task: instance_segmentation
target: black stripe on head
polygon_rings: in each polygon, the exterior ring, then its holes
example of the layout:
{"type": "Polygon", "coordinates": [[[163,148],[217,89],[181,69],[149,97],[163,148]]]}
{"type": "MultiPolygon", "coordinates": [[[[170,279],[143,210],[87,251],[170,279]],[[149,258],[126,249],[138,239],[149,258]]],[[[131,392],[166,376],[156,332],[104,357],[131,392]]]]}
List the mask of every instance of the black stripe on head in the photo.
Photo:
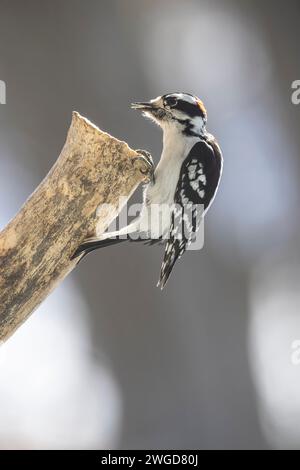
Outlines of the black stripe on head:
{"type": "Polygon", "coordinates": [[[193,103],[188,102],[182,99],[179,99],[175,108],[183,112],[187,115],[192,118],[198,116],[204,119],[206,119],[206,112],[204,107],[202,103],[200,100],[193,103]]]}
{"type": "Polygon", "coordinates": [[[201,100],[194,96],[190,94],[186,93],[171,93],[173,94],[164,95],[163,98],[164,102],[172,108],[181,111],[191,118],[198,116],[205,120],[207,119],[207,116],[205,108],[201,100]],[[190,96],[192,98],[192,102],[185,100],[182,95],[190,96]]]}

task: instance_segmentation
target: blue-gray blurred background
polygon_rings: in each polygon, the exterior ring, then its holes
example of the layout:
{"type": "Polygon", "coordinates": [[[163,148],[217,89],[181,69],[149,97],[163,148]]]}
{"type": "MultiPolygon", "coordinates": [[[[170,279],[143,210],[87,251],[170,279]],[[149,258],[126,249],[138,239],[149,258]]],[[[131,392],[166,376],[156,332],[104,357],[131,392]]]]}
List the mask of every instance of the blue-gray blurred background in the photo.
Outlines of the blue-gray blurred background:
{"type": "MultiPolygon", "coordinates": [[[[161,150],[161,132],[128,107],[131,101],[148,99],[167,92],[184,91],[199,95],[208,108],[208,130],[217,136],[223,150],[225,163],[221,188],[205,223],[205,242],[203,251],[189,251],[176,267],[175,272],[163,293],[155,287],[162,257],[161,249],[122,244],[91,255],[43,304],[19,331],[0,348],[0,448],[155,448],[188,449],[300,448],[300,220],[299,216],[300,138],[299,126],[300,107],[291,103],[292,81],[300,79],[299,28],[300,5],[298,1],[178,0],[26,0],[0,0],[0,80],[6,81],[6,105],[0,105],[0,221],[3,228],[54,163],[62,148],[73,110],[79,111],[106,131],[128,142],[131,147],[149,149],[157,163],[161,150]]],[[[141,200],[139,190],[133,200],[141,200]]]]}

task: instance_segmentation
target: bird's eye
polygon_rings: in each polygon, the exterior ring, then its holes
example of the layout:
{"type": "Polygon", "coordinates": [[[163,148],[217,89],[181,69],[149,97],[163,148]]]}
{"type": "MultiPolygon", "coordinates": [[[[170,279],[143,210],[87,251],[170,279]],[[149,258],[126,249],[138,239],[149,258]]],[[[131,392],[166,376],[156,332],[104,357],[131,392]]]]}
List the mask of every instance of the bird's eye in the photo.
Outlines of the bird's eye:
{"type": "Polygon", "coordinates": [[[166,104],[170,107],[171,107],[171,108],[176,106],[177,104],[177,99],[174,97],[170,97],[166,100],[166,104]]]}

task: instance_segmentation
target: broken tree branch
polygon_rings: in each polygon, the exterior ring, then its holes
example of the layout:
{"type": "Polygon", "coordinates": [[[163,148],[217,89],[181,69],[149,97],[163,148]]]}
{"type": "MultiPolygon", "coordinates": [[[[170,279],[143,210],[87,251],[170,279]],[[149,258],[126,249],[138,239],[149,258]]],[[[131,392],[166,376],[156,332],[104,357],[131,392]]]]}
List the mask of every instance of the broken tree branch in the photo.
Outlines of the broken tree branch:
{"type": "Polygon", "coordinates": [[[120,211],[119,202],[121,197],[125,203],[137,187],[147,176],[151,168],[146,162],[138,158],[138,154],[122,142],[101,131],[87,120],[74,111],[66,142],[57,161],[46,177],[20,210],[0,234],[0,341],[6,340],[28,317],[55,287],[76,266],[76,260],[71,261],[70,257],[85,238],[95,235],[97,225],[103,232],[120,211]],[[114,205],[115,210],[96,210],[102,204],[114,205]]]}

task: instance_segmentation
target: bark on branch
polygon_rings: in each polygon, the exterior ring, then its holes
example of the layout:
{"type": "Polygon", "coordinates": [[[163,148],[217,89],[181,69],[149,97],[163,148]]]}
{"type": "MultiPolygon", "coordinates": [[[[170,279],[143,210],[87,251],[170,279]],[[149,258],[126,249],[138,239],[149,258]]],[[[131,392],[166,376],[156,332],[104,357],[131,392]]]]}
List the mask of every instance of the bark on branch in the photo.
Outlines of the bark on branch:
{"type": "Polygon", "coordinates": [[[74,111],[66,142],[57,161],[46,177],[20,210],[0,234],[0,341],[7,339],[28,317],[32,312],[55,287],[76,266],[76,261],[71,261],[70,257],[85,238],[94,235],[98,223],[103,231],[118,213],[119,198],[123,197],[125,202],[145,178],[145,173],[149,172],[150,168],[147,163],[135,158],[139,155],[122,142],[101,131],[87,120],[74,111]],[[97,210],[98,206],[105,203],[115,205],[116,211],[97,210]]]}

